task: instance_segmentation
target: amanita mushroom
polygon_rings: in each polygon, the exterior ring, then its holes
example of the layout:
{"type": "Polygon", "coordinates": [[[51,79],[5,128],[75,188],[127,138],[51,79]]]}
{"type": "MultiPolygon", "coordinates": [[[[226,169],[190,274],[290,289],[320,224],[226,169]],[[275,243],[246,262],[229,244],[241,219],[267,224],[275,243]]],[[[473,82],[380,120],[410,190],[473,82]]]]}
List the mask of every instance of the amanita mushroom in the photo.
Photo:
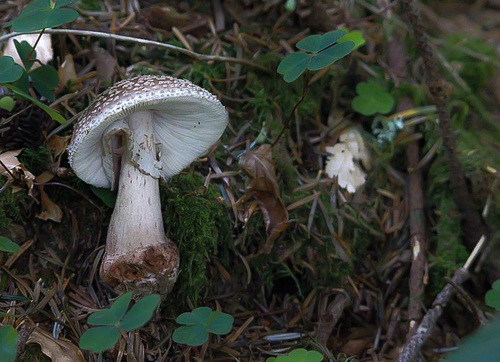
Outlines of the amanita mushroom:
{"type": "Polygon", "coordinates": [[[165,76],[142,76],[119,82],[98,96],[92,104],[86,109],[75,128],[68,150],[70,164],[77,175],[87,183],[100,187],[118,189],[117,199],[108,230],[105,253],[100,271],[102,280],[119,292],[132,289],[137,296],[155,292],[164,296],[171,290],[179,271],[179,256],[176,246],[165,236],[159,194],[159,179],[165,179],[178,173],[210,148],[221,136],[226,126],[227,115],[224,107],[212,94],[188,81],[165,76]]]}

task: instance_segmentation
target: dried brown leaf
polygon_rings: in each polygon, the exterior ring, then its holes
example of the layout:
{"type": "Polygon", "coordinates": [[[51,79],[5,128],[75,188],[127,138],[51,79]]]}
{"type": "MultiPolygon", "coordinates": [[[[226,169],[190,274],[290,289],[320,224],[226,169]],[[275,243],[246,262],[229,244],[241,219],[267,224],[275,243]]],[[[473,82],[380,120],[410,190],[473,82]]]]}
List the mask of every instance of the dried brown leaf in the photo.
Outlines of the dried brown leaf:
{"type": "Polygon", "coordinates": [[[54,362],[85,362],[84,356],[80,349],[70,341],[63,338],[55,339],[48,333],[38,327],[31,333],[27,343],[36,343],[40,345],[42,352],[50,358],[54,362]]]}
{"type": "Polygon", "coordinates": [[[288,219],[288,212],[279,195],[279,188],[275,172],[275,168],[272,156],[272,150],[270,145],[263,145],[258,148],[248,152],[240,158],[240,164],[245,172],[251,179],[250,183],[247,188],[247,192],[253,195],[257,201],[263,214],[266,225],[267,238],[266,243],[262,251],[267,254],[272,250],[273,243],[285,229],[289,226],[290,222],[288,219]]]}
{"type": "MultiPolygon", "coordinates": [[[[64,62],[61,65],[58,70],[59,80],[59,87],[63,88],[67,85],[69,81],[74,81],[77,79],[77,75],[73,58],[72,54],[66,54],[64,62]]],[[[69,85],[72,90],[79,89],[83,87],[81,83],[76,83],[78,84],[69,85]]]]}
{"type": "Polygon", "coordinates": [[[63,213],[60,207],[50,199],[44,190],[42,185],[39,189],[40,191],[40,195],[42,211],[36,214],[36,217],[45,221],[49,219],[56,222],[60,222],[62,218],[63,213]]]}

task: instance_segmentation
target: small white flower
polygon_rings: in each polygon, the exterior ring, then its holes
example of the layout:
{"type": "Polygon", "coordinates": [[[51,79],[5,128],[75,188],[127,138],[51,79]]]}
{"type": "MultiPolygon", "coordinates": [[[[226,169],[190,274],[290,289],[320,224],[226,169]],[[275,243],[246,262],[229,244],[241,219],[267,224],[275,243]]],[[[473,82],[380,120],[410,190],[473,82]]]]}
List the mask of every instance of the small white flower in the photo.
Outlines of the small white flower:
{"type": "Polygon", "coordinates": [[[327,160],[325,170],[329,177],[337,176],[339,186],[347,189],[349,193],[354,193],[360,186],[364,184],[366,176],[364,172],[355,160],[361,160],[365,166],[369,165],[369,155],[364,143],[363,139],[358,129],[354,128],[350,128],[340,135],[340,142],[332,147],[326,147],[326,150],[330,155],[327,160]]]}

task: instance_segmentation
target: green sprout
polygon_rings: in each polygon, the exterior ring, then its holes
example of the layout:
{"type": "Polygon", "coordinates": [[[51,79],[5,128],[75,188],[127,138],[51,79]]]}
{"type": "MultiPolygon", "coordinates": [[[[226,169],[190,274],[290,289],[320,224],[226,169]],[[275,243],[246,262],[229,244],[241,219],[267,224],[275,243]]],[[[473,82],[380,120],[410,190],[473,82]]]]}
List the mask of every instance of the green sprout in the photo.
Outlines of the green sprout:
{"type": "Polygon", "coordinates": [[[141,299],[127,312],[133,293],[129,292],[124,294],[113,303],[110,308],[93,313],[87,320],[88,324],[99,326],[89,329],[81,336],[79,344],[80,348],[85,350],[89,350],[95,353],[100,353],[112,347],[118,342],[120,335],[120,331],[129,331],[134,330],[143,326],[149,321],[160,302],[160,296],[156,294],[149,295],[141,299]]]}
{"type": "Polygon", "coordinates": [[[383,88],[378,82],[371,80],[367,82],[361,82],[357,84],[356,89],[358,96],[355,97],[352,102],[352,108],[357,112],[367,116],[373,115],[377,113],[386,114],[392,110],[395,104],[394,97],[383,89],[383,88]]]}
{"type": "Polygon", "coordinates": [[[217,311],[212,311],[212,309],[208,307],[199,307],[190,312],[184,313],[177,317],[176,323],[185,325],[176,329],[173,334],[173,339],[176,343],[189,345],[190,346],[199,346],[204,344],[208,339],[209,333],[220,335],[226,334],[231,331],[234,319],[231,315],[217,311]]]}
{"type": "Polygon", "coordinates": [[[277,73],[282,74],[285,82],[289,83],[295,81],[305,70],[316,71],[322,69],[334,63],[352,52],[356,45],[355,42],[350,40],[344,41],[341,38],[345,36],[346,32],[342,30],[336,30],[320,35],[311,35],[302,40],[297,43],[297,48],[303,52],[296,52],[288,55],[281,61],[277,69],[277,73]]]}

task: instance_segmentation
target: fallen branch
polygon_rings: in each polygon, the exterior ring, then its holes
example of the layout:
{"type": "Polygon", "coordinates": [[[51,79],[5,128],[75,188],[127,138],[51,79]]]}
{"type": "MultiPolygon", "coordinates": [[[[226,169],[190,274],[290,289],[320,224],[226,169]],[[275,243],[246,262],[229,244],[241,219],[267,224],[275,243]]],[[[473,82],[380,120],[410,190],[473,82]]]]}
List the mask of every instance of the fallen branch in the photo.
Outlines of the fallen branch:
{"type": "Polygon", "coordinates": [[[427,312],[417,329],[415,334],[410,338],[396,361],[399,362],[411,362],[416,358],[423,344],[430,335],[434,327],[442,313],[446,305],[455,294],[456,294],[457,290],[453,285],[461,286],[470,276],[469,269],[485,242],[486,238],[483,234],[463,267],[457,270],[454,274],[451,280],[436,297],[431,307],[427,312]]]}
{"type": "MultiPolygon", "coordinates": [[[[223,56],[200,54],[190,50],[169,44],[151,40],[102,32],[94,31],[71,29],[45,29],[43,33],[54,34],[59,34],[85,36],[110,39],[119,41],[132,42],[139,44],[154,46],[167,49],[190,57],[195,60],[202,61],[215,61],[242,64],[269,73],[269,69],[247,59],[243,59],[223,56]]],[[[13,37],[24,34],[24,33],[11,32],[0,37],[0,43],[1,43],[13,37]]],[[[39,31],[31,33],[38,35],[39,31]]]]}

